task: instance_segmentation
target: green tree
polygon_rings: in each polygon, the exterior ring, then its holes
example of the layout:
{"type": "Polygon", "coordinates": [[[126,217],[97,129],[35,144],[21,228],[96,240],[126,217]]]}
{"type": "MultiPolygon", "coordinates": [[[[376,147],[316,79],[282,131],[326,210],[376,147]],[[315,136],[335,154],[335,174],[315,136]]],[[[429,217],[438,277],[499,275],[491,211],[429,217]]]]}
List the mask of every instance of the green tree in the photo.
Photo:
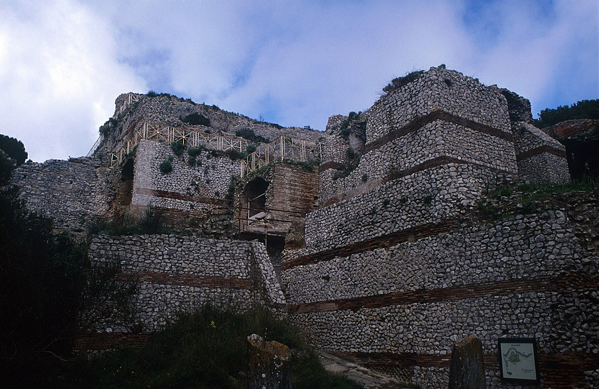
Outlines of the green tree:
{"type": "Polygon", "coordinates": [[[45,379],[51,375],[45,373],[52,365],[70,353],[72,341],[77,330],[77,318],[82,292],[85,285],[84,269],[87,265],[83,247],[75,242],[66,234],[52,234],[52,220],[28,212],[19,198],[17,188],[11,188],[0,193],[0,284],[0,311],[2,315],[0,322],[0,387],[45,387],[49,385],[45,379]]]}
{"type": "Polygon", "coordinates": [[[0,134],[0,149],[7,153],[9,157],[16,161],[17,167],[24,163],[28,156],[28,155],[22,142],[14,138],[4,135],[0,134]]]}
{"type": "Polygon", "coordinates": [[[569,106],[558,106],[557,108],[553,109],[548,108],[543,110],[539,113],[539,119],[534,119],[535,126],[542,128],[550,126],[566,120],[581,119],[599,119],[599,99],[593,100],[583,100],[569,106]]]}

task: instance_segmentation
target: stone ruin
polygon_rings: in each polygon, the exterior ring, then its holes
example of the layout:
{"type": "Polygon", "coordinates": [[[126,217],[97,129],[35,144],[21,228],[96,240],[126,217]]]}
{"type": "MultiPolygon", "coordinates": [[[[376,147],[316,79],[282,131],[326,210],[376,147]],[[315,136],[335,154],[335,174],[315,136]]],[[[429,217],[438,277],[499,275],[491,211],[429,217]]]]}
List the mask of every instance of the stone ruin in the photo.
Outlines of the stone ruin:
{"type": "MultiPolygon", "coordinates": [[[[156,330],[178,311],[209,302],[248,310],[257,303],[285,312],[320,349],[353,359],[358,363],[426,388],[447,386],[452,348],[457,340],[475,334],[482,344],[487,388],[513,387],[499,378],[498,338],[536,338],[540,360],[541,387],[594,387],[599,381],[598,261],[595,240],[598,226],[575,213],[584,208],[586,215],[599,215],[596,198],[578,200],[573,206],[512,215],[485,223],[473,216],[482,194],[514,182],[563,183],[570,180],[564,145],[532,125],[529,101],[508,90],[486,85],[442,66],[393,80],[382,97],[368,111],[330,117],[325,133],[303,128],[285,128],[168,95],[125,94],[117,97],[115,115],[102,127],[100,143],[87,158],[24,164],[15,174],[14,183],[20,186],[29,207],[54,218],[57,228],[81,234],[94,218],[142,217],[148,208],[162,213],[175,234],[92,237],[89,248],[90,258],[97,264],[110,257],[119,258],[124,273],[138,275],[142,286],[136,300],[144,332],[156,330]]],[[[84,346],[89,349],[127,340],[127,328],[113,325],[107,317],[84,346]]]]}

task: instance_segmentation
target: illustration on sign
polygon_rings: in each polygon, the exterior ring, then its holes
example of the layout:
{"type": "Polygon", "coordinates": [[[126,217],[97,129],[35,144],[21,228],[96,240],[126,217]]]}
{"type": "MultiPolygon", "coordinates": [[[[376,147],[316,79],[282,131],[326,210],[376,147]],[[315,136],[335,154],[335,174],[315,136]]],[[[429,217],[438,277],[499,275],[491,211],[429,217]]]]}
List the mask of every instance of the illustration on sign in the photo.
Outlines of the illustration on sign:
{"type": "Polygon", "coordinates": [[[508,380],[527,381],[538,381],[537,368],[534,339],[499,339],[499,345],[501,360],[501,365],[502,379],[508,380]]]}

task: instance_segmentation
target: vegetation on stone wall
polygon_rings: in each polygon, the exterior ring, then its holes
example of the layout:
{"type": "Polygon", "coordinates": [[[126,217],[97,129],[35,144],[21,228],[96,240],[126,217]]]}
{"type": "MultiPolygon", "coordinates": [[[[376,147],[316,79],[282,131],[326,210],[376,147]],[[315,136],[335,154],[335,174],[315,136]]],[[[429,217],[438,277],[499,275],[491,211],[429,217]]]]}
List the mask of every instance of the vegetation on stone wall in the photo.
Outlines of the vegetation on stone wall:
{"type": "Polygon", "coordinates": [[[172,151],[176,156],[180,156],[184,153],[185,149],[185,145],[181,142],[175,141],[177,142],[171,142],[170,145],[172,151]]]}
{"type": "Polygon", "coordinates": [[[167,232],[165,227],[163,214],[158,210],[148,207],[141,218],[137,219],[129,215],[124,215],[122,218],[112,219],[101,217],[94,218],[86,225],[88,236],[99,235],[124,235],[147,234],[159,234],[167,232]]]}
{"type": "Polygon", "coordinates": [[[382,89],[386,93],[398,89],[414,81],[418,78],[425,73],[422,69],[417,71],[414,71],[405,75],[405,76],[395,78],[386,86],[382,89]]]}
{"type": "Polygon", "coordinates": [[[118,124],[118,120],[112,117],[111,117],[101,126],[100,126],[99,130],[100,134],[105,136],[109,134],[113,128],[116,128],[118,124]]]}
{"type": "Polygon", "coordinates": [[[172,162],[172,157],[169,157],[171,158],[162,161],[159,166],[159,169],[162,174],[166,174],[171,173],[173,169],[172,162]]]}
{"type": "Polygon", "coordinates": [[[550,183],[534,184],[523,183],[501,187],[488,193],[478,201],[478,213],[480,218],[484,220],[496,220],[512,216],[514,214],[529,214],[534,212],[543,211],[547,205],[546,202],[551,200],[554,196],[571,192],[588,192],[599,191],[599,180],[587,177],[564,184],[554,184],[550,183]]]}
{"type": "Polygon", "coordinates": [[[539,113],[539,119],[534,119],[534,125],[540,128],[548,127],[563,121],[577,119],[599,119],[599,99],[594,100],[583,100],[569,106],[558,106],[557,108],[553,109],[548,108],[543,110],[539,113]]]}
{"type": "Polygon", "coordinates": [[[270,141],[269,140],[259,135],[255,134],[255,132],[251,129],[244,128],[236,131],[235,134],[237,136],[245,139],[256,144],[264,143],[268,143],[270,141]]]}
{"type": "Polygon", "coordinates": [[[193,125],[197,125],[210,126],[210,119],[201,114],[197,113],[193,113],[181,118],[181,121],[185,123],[193,125]]]}
{"type": "Polygon", "coordinates": [[[350,135],[351,131],[351,123],[354,121],[359,119],[359,117],[360,113],[357,113],[353,111],[348,114],[347,120],[346,118],[342,123],[340,127],[340,134],[346,138],[350,135]]]}

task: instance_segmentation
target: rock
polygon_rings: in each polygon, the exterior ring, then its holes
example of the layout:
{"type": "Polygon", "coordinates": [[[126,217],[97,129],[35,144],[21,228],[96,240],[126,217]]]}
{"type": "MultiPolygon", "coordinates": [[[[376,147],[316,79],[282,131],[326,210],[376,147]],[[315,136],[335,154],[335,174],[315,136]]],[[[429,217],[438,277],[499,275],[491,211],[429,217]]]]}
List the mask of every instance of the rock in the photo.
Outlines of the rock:
{"type": "Polygon", "coordinates": [[[467,337],[456,342],[453,349],[450,367],[449,380],[449,389],[484,389],[486,388],[484,363],[482,345],[478,338],[474,334],[467,337]]]}
{"type": "Polygon", "coordinates": [[[249,381],[249,389],[291,389],[291,354],[290,350],[287,346],[275,341],[266,341],[257,334],[248,335],[250,372],[249,381]]]}

